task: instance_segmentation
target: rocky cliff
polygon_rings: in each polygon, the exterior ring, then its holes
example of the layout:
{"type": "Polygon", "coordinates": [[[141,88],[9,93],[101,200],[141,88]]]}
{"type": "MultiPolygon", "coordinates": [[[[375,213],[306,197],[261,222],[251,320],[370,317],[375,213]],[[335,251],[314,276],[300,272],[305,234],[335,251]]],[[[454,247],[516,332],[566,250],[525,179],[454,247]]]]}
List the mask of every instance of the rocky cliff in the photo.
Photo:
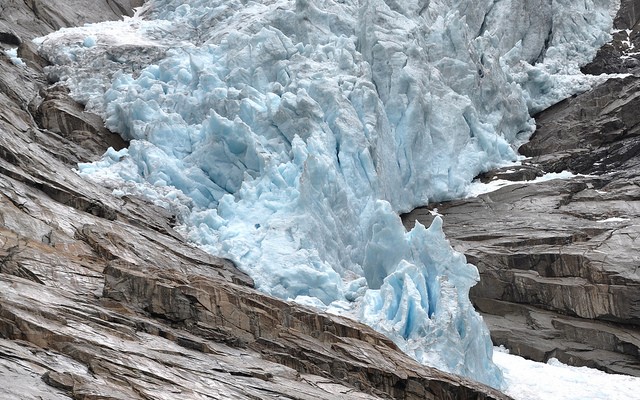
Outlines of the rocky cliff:
{"type": "Polygon", "coordinates": [[[403,217],[407,226],[412,226],[415,220],[430,223],[434,207],[443,215],[445,231],[455,248],[465,253],[469,261],[478,266],[482,280],[471,292],[475,305],[482,313],[491,330],[494,343],[504,345],[514,353],[539,361],[547,361],[551,356],[573,365],[596,367],[606,371],[640,376],[640,177],[640,96],[640,85],[638,53],[634,49],[639,44],[640,1],[622,1],[613,42],[603,47],[594,61],[583,69],[589,73],[628,73],[626,77],[610,80],[587,92],[564,101],[536,115],[537,129],[530,142],[520,148],[520,152],[529,158],[519,166],[490,172],[481,177],[485,182],[500,179],[513,181],[511,185],[475,198],[438,204],[411,212],[403,217]],[[551,172],[561,172],[565,169],[579,175],[574,178],[533,183],[524,182],[551,172]]]}
{"type": "Polygon", "coordinates": [[[164,210],[133,197],[115,198],[110,192],[80,178],[73,169],[78,162],[96,160],[109,145],[118,148],[128,145],[104,128],[101,120],[70,100],[64,89],[47,82],[42,70],[46,63],[36,52],[29,39],[63,27],[128,15],[139,2],[124,0],[46,0],[32,1],[10,0],[0,5],[0,47],[15,48],[26,65],[18,65],[0,51],[0,290],[0,399],[161,399],[280,398],[303,399],[382,398],[417,399],[506,399],[500,392],[474,382],[419,365],[398,350],[392,342],[363,325],[263,295],[252,288],[252,281],[230,262],[205,253],[187,244],[172,228],[172,217],[164,210]]]}

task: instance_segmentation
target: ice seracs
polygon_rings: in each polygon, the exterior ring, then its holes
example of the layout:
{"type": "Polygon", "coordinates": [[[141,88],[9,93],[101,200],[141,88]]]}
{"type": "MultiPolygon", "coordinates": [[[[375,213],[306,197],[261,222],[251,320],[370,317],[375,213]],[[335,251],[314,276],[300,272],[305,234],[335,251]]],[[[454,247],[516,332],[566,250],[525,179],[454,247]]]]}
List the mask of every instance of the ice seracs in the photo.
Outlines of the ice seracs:
{"type": "Polygon", "coordinates": [[[134,18],[59,32],[41,40],[41,48],[55,64],[48,72],[70,85],[74,96],[105,117],[107,126],[132,142],[128,150],[110,151],[97,163],[79,165],[79,173],[113,186],[116,194],[141,194],[177,213],[186,237],[211,252],[233,259],[267,293],[358,317],[391,337],[400,347],[423,362],[500,387],[502,376],[491,360],[492,350],[488,331],[468,300],[468,290],[478,279],[477,270],[451,249],[441,230],[439,218],[429,229],[419,225],[407,234],[397,214],[430,201],[464,196],[473,177],[485,169],[516,158],[514,147],[525,140],[535,127],[529,113],[591,84],[576,68],[607,39],[611,26],[610,1],[567,2],[493,1],[415,1],[351,0],[193,1],[149,0],[134,18]]]}

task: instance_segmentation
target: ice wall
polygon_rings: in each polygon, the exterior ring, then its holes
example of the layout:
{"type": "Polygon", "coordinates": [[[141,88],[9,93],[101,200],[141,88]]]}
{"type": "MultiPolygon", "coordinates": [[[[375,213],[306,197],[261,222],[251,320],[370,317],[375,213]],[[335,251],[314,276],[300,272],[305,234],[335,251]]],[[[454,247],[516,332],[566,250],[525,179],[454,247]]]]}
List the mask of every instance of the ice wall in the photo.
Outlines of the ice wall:
{"type": "Polygon", "coordinates": [[[182,223],[181,231],[193,242],[214,253],[233,259],[266,293],[359,318],[392,338],[400,347],[420,361],[500,387],[501,373],[492,363],[489,333],[468,299],[468,290],[478,279],[477,270],[447,244],[438,217],[429,229],[420,225],[407,233],[397,214],[428,202],[462,196],[475,174],[516,158],[514,147],[525,141],[535,127],[528,113],[590,85],[576,68],[608,38],[612,5],[607,1],[501,1],[267,0],[252,2],[233,0],[149,0],[133,19],[61,31],[41,40],[41,49],[56,64],[48,72],[71,87],[74,96],[105,117],[107,126],[131,141],[130,148],[117,152],[110,149],[101,161],[78,166],[81,174],[114,187],[114,194],[140,194],[174,211],[182,223]]]}

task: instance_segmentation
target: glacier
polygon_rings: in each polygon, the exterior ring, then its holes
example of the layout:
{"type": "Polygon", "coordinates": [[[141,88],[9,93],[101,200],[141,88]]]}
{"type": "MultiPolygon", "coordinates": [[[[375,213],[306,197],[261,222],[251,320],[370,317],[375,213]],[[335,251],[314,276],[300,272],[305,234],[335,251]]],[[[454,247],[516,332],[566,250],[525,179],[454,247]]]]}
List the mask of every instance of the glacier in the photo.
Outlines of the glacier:
{"type": "Polygon", "coordinates": [[[477,269],[450,247],[437,216],[429,228],[419,224],[407,233],[398,214],[429,202],[464,197],[477,173],[517,160],[517,149],[536,129],[531,114],[606,78],[583,76],[579,70],[608,39],[617,0],[480,0],[415,0],[400,2],[392,0],[149,0],[132,18],[59,31],[36,41],[53,64],[47,74],[70,88],[72,96],[105,119],[107,127],[131,142],[127,150],[108,150],[100,161],[78,165],[78,173],[113,188],[114,195],[140,195],[174,213],[181,225],[177,228],[188,240],[214,254],[230,258],[267,294],[359,319],[393,339],[401,349],[423,363],[476,379],[500,389],[502,372],[493,364],[490,333],[469,300],[469,290],[479,279],[477,269]]]}

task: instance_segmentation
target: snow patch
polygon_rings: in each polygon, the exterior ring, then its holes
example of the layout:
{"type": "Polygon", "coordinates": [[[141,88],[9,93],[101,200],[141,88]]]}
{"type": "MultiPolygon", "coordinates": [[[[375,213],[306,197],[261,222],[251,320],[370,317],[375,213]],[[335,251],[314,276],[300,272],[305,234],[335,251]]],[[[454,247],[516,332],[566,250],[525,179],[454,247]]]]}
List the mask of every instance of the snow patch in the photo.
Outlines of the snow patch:
{"type": "Polygon", "coordinates": [[[9,57],[11,61],[14,65],[22,67],[26,67],[26,63],[17,55],[17,48],[12,48],[10,49],[4,50],[4,53],[9,57]]]}
{"type": "Polygon", "coordinates": [[[610,374],[597,370],[585,367],[573,367],[565,365],[552,357],[546,364],[534,362],[515,355],[510,355],[502,349],[495,348],[493,359],[503,372],[506,385],[505,393],[517,400],[550,400],[573,399],[608,400],[623,400],[640,399],[640,378],[623,375],[610,374]]]}
{"type": "Polygon", "coordinates": [[[500,179],[496,179],[486,183],[475,180],[469,185],[466,198],[477,197],[482,194],[491,193],[501,188],[513,185],[533,184],[558,179],[571,179],[578,176],[586,176],[584,175],[576,175],[569,171],[563,171],[558,173],[547,173],[532,180],[515,181],[500,179]]]}
{"type": "Polygon", "coordinates": [[[627,218],[616,217],[612,217],[603,220],[599,220],[595,222],[601,223],[618,222],[622,222],[630,220],[627,218]]]}

